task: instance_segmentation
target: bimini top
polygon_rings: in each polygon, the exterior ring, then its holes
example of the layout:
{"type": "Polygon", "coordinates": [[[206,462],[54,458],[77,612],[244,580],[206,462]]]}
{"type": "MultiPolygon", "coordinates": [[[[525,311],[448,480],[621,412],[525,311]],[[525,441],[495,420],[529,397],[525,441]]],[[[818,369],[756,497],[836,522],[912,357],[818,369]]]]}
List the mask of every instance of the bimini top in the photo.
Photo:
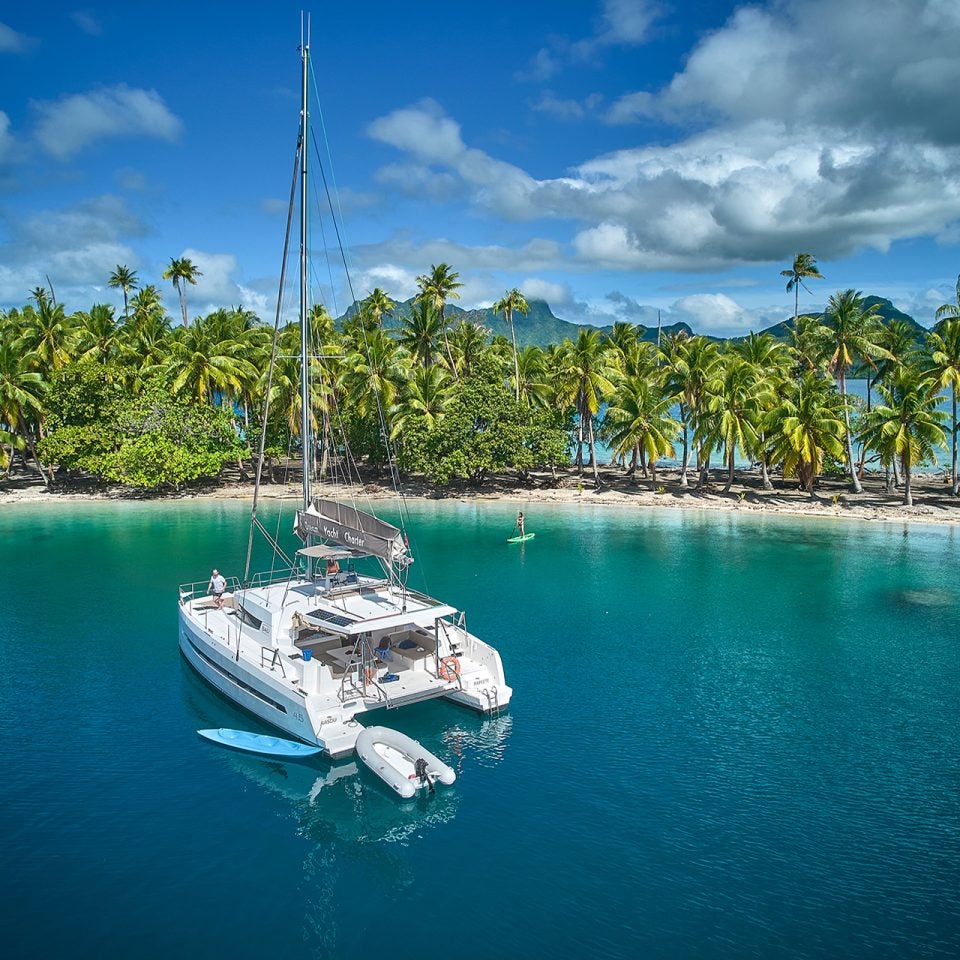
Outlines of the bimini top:
{"type": "Polygon", "coordinates": [[[297,511],[294,531],[305,543],[310,535],[343,545],[357,556],[376,556],[393,563],[401,560],[407,556],[407,548],[400,530],[370,514],[330,499],[317,498],[306,511],[297,511]]]}

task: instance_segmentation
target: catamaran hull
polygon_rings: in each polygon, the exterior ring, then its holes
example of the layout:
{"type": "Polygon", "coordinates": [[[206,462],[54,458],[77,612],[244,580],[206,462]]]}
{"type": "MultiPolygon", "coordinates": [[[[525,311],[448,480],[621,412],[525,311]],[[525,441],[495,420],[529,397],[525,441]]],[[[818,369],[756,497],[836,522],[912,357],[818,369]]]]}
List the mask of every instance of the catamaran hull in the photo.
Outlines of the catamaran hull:
{"type": "Polygon", "coordinates": [[[466,673],[442,688],[416,692],[407,697],[395,695],[381,705],[364,703],[362,698],[355,698],[340,706],[326,702],[311,705],[311,697],[278,673],[276,678],[269,667],[257,667],[244,658],[236,659],[235,641],[226,642],[204,628],[203,622],[191,617],[188,606],[181,605],[179,647],[186,660],[210,685],[236,704],[268,724],[306,743],[321,747],[328,757],[336,759],[349,755],[354,751],[357,737],[363,728],[354,717],[388,706],[396,707],[438,696],[485,715],[498,714],[508,706],[512,693],[511,688],[492,679],[500,671],[499,656],[491,650],[492,661],[482,671],[466,673]]]}
{"type": "MultiPolygon", "coordinates": [[[[269,684],[261,673],[248,670],[242,661],[238,662],[227,652],[226,647],[197,630],[181,612],[180,633],[180,650],[187,661],[208,683],[233,702],[273,726],[296,737],[305,742],[319,746],[329,753],[327,743],[314,733],[302,695],[297,694],[293,697],[279,685],[269,684]]],[[[352,746],[338,755],[349,754],[352,746]]]]}

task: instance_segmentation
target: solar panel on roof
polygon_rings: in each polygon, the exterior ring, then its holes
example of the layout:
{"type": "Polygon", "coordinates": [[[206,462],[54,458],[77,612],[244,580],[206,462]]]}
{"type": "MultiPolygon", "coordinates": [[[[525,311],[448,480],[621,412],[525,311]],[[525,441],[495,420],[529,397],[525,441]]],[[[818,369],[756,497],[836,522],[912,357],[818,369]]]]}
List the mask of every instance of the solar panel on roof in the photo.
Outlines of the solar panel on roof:
{"type": "Polygon", "coordinates": [[[307,612],[307,617],[320,620],[338,626],[345,627],[351,625],[354,621],[352,618],[326,611],[320,610],[307,612]]]}

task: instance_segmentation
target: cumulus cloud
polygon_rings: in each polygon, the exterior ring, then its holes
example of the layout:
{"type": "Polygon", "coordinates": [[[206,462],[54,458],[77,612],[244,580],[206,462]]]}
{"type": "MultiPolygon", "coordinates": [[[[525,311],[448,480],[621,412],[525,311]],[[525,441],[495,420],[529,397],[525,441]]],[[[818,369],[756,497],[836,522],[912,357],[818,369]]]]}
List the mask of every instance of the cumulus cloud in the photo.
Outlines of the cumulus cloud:
{"type": "Polygon", "coordinates": [[[0,304],[21,305],[32,288],[44,284],[48,275],[61,298],[82,303],[97,299],[101,288],[118,263],[136,267],[138,262],[130,241],[146,235],[146,226],[130,212],[121,198],[104,195],[64,209],[39,211],[32,216],[9,218],[6,224],[6,241],[0,248],[0,259],[8,269],[0,279],[0,304]]]}
{"type": "MultiPolygon", "coordinates": [[[[953,244],[960,233],[960,117],[953,102],[960,75],[960,62],[951,51],[952,26],[960,27],[960,5],[944,0],[891,0],[880,17],[868,0],[773,2],[738,8],[722,28],[704,37],[691,51],[682,70],[661,89],[627,91],[607,109],[606,120],[626,124],[649,117],[664,125],[658,142],[591,157],[551,177],[538,177],[471,144],[469,134],[433,100],[420,101],[373,122],[368,135],[395,148],[401,156],[380,171],[380,183],[422,200],[463,201],[474,216],[526,225],[537,239],[522,246],[475,246],[402,237],[368,250],[371,264],[385,262],[422,270],[424,263],[447,261],[466,271],[526,271],[536,276],[581,272],[721,271],[752,263],[788,262],[797,250],[813,250],[823,263],[867,250],[886,251],[898,240],[929,236],[953,244]]],[[[743,332],[783,320],[783,309],[743,308],[730,298],[714,300],[685,298],[676,305],[677,315],[706,330],[743,332]]],[[[631,5],[609,6],[590,43],[642,42],[649,34],[652,6],[638,5],[641,20],[629,20],[631,5]]],[[[547,90],[534,108],[564,119],[580,119],[601,106],[598,99],[565,99],[547,90]]],[[[579,316],[628,318],[629,304],[598,300],[569,305],[579,316]]],[[[544,75],[574,55],[571,44],[542,50],[538,58],[544,75]]]]}
{"type": "Polygon", "coordinates": [[[42,148],[57,159],[66,160],[96,141],[106,138],[143,136],[173,142],[182,134],[182,123],[169,109],[156,91],[131,88],[123,83],[84,94],[70,95],[55,101],[33,101],[32,106],[39,116],[34,133],[42,148]]]}
{"type": "Polygon", "coordinates": [[[951,0],[887,0],[880,16],[873,0],[811,0],[792,4],[777,0],[767,7],[747,6],[738,8],[724,27],[706,37],[691,53],[684,67],[661,92],[629,92],[611,110],[622,121],[632,109],[639,116],[655,115],[668,120],[684,120],[694,114],[740,124],[764,119],[798,127],[814,124],[827,128],[912,131],[937,143],[960,143],[960,121],[951,96],[960,75],[953,37],[960,26],[960,7],[951,0]]]}
{"type": "Polygon", "coordinates": [[[563,309],[574,302],[574,294],[569,284],[550,281],[535,277],[527,277],[520,283],[519,288],[528,301],[535,299],[546,301],[554,311],[558,309],[563,309]]]}
{"type": "MultiPolygon", "coordinates": [[[[191,318],[197,315],[204,315],[219,308],[242,305],[246,309],[251,310],[263,319],[269,319],[275,311],[275,302],[266,294],[236,278],[238,264],[235,256],[227,253],[214,253],[188,248],[179,257],[191,259],[201,273],[195,285],[188,285],[188,314],[191,318]]],[[[179,316],[179,302],[175,296],[168,296],[167,309],[174,316],[179,316]]]]}

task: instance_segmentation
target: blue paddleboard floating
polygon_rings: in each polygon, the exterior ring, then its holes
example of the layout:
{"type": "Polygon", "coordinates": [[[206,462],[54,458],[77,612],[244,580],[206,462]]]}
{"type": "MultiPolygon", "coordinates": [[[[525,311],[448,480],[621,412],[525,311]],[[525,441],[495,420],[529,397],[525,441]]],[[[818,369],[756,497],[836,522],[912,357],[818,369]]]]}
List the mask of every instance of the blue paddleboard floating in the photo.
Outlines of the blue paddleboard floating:
{"type": "Polygon", "coordinates": [[[197,734],[219,744],[250,752],[286,757],[308,757],[322,752],[322,748],[267,735],[262,735],[240,730],[222,728],[197,730],[197,734]]]}

